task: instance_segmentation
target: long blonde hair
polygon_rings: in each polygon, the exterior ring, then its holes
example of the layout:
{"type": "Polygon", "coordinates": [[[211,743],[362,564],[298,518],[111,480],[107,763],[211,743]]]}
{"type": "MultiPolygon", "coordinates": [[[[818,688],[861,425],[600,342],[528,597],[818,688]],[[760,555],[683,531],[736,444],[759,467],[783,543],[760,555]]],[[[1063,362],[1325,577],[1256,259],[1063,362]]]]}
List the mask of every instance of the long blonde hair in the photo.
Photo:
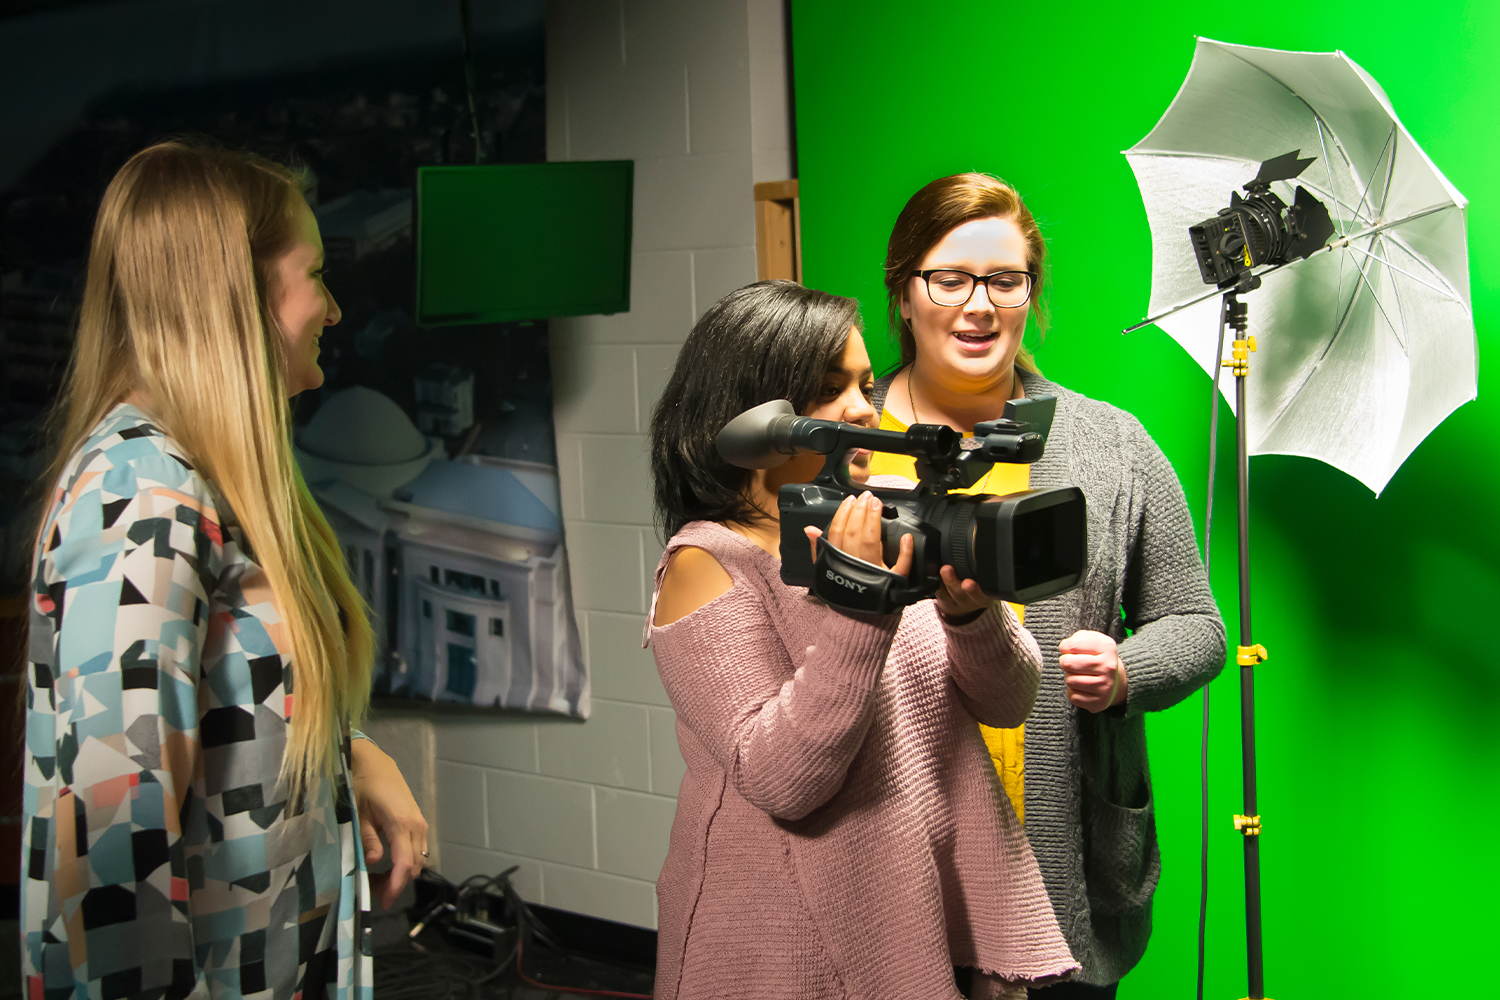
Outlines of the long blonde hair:
{"type": "Polygon", "coordinates": [[[364,601],[349,577],[336,536],[312,497],[292,454],[286,354],[272,308],[278,297],[275,260],[294,245],[302,188],[293,172],[258,156],[169,140],[134,155],[109,183],[96,219],[75,346],[52,417],[55,450],[44,483],[55,484],[81,444],[111,408],[137,390],[150,400],[152,422],[183,451],[236,517],[256,561],[264,570],[291,645],[294,704],[281,774],[292,802],[316,776],[332,773],[342,729],[361,720],[368,705],[374,641],[364,601]]]}

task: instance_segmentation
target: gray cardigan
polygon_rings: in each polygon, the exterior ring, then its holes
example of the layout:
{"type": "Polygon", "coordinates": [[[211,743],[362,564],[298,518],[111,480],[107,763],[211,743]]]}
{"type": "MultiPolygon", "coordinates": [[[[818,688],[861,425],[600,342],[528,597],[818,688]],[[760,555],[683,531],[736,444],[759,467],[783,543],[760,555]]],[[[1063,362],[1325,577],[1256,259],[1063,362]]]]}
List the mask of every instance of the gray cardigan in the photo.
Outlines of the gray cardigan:
{"type": "MultiPolygon", "coordinates": [[[[1062,930],[1083,971],[1074,978],[1101,985],[1118,981],[1141,959],[1151,932],[1151,900],[1160,872],[1143,714],[1173,706],[1216,676],[1225,662],[1225,628],[1206,579],[1183,491],[1169,462],[1134,416],[1018,369],[1027,395],[1056,394],[1057,412],[1044,457],[1030,468],[1032,488],[1073,485],[1083,488],[1088,506],[1088,565],[1081,588],[1026,607],[1025,624],[1039,642],[1044,656],[1043,681],[1025,732],[1025,828],[1062,930]],[[1069,704],[1058,662],[1058,643],[1079,629],[1097,630],[1116,638],[1129,685],[1127,703],[1096,715],[1069,704]]],[[[876,382],[875,405],[882,408],[891,377],[876,382]]]]}

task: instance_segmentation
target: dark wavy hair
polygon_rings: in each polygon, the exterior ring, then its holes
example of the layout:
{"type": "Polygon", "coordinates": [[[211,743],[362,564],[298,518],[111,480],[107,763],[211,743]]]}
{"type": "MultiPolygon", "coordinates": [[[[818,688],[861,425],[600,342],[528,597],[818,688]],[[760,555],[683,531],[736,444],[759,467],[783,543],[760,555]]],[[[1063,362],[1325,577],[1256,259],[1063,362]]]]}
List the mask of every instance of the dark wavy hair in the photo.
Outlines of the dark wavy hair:
{"type": "Polygon", "coordinates": [[[717,452],[714,439],[725,424],[745,410],[773,399],[786,398],[800,414],[812,404],[828,370],[839,362],[851,329],[862,330],[856,300],[807,288],[792,281],[776,280],[753,283],[729,294],[711,306],[688,334],[668,383],[652,414],[650,448],[656,522],[664,540],[676,534],[686,523],[696,520],[749,523],[769,516],[746,497],[751,472],[728,464],[717,452]]]}

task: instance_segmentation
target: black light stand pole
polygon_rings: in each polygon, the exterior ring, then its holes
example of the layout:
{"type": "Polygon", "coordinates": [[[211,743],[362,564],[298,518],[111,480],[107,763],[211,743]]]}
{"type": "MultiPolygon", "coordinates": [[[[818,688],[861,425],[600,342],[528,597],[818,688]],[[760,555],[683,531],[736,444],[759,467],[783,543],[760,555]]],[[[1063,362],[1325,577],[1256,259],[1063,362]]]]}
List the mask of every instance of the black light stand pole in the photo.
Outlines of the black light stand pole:
{"type": "Polygon", "coordinates": [[[1243,834],[1249,1000],[1265,1000],[1264,987],[1259,852],[1260,818],[1257,810],[1254,705],[1254,668],[1267,657],[1264,647],[1252,642],[1249,560],[1249,493],[1246,383],[1249,370],[1249,354],[1255,350],[1254,337],[1247,337],[1247,306],[1236,297],[1259,286],[1260,278],[1246,275],[1225,297],[1225,322],[1236,331],[1231,361],[1220,362],[1234,373],[1236,381],[1240,641],[1237,652],[1241,683],[1242,757],[1245,814],[1234,816],[1235,828],[1243,834]]]}

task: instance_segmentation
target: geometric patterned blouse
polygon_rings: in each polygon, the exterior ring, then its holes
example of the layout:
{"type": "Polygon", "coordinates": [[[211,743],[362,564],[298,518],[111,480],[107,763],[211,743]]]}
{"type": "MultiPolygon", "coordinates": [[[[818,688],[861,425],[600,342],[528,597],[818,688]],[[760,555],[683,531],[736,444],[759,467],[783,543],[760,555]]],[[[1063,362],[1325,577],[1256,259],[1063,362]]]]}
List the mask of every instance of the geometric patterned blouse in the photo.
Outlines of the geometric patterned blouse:
{"type": "Polygon", "coordinates": [[[368,943],[369,889],[350,790],[347,744],[340,750],[337,776],[310,783],[305,803],[288,803],[278,778],[294,696],[287,642],[268,583],[222,500],[141,411],[122,403],[107,414],[63,474],[35,559],[28,676],[21,909],[23,995],[30,1000],[111,1000],[118,997],[302,1000],[371,1000],[373,979],[368,943]]]}

